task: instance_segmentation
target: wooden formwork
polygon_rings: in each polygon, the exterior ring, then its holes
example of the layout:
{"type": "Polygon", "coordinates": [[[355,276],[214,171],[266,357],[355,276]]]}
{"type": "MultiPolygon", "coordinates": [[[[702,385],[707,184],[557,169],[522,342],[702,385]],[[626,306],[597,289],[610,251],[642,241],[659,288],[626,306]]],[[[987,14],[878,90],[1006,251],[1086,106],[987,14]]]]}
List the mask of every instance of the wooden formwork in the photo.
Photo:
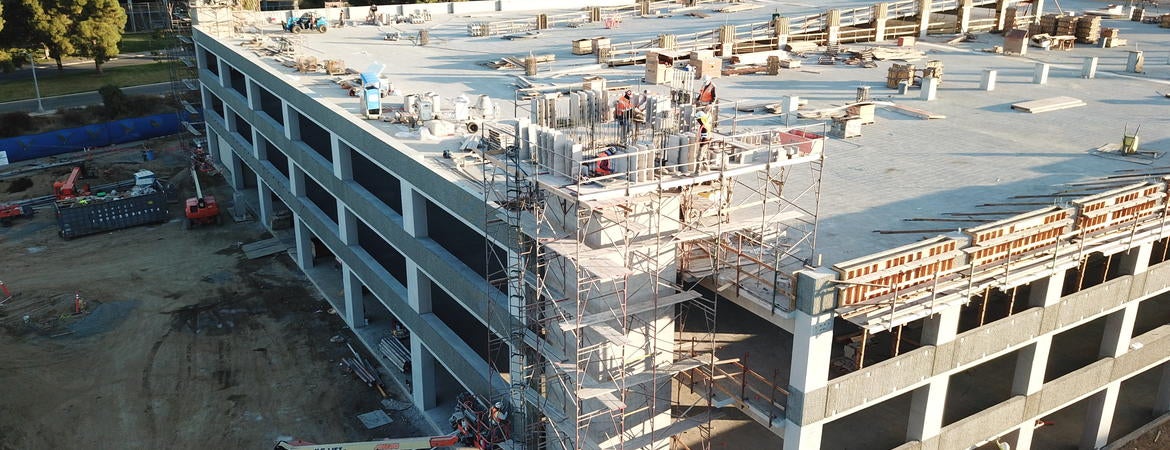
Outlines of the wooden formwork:
{"type": "Polygon", "coordinates": [[[1069,231],[1074,210],[1070,208],[1051,207],[1046,209],[1031,212],[993,223],[971,228],[964,231],[971,239],[971,247],[964,249],[970,256],[969,264],[977,267],[1004,262],[1056,245],[1063,235],[1069,231]]]}
{"type": "Polygon", "coordinates": [[[835,265],[834,269],[839,275],[838,306],[848,306],[877,301],[896,292],[899,296],[913,295],[919,290],[929,289],[929,285],[939,278],[959,271],[964,266],[964,255],[961,249],[965,246],[967,239],[960,237],[939,236],[928,240],[835,265]]]}

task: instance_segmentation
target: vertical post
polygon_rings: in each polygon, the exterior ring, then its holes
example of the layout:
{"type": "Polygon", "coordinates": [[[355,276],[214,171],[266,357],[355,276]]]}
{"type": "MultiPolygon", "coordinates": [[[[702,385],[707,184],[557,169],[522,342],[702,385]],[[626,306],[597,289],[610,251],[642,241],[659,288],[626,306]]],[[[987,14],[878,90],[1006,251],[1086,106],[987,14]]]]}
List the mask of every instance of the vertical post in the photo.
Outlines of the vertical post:
{"type": "Polygon", "coordinates": [[[887,2],[880,2],[873,5],[873,12],[874,18],[873,22],[874,36],[874,42],[884,42],[886,39],[885,35],[886,33],[889,11],[887,2]]]}
{"type": "Polygon", "coordinates": [[[43,114],[44,110],[42,100],[39,88],[39,82],[36,73],[36,62],[31,51],[25,54],[30,64],[33,79],[34,83],[34,88],[37,101],[37,111],[43,114]]]}
{"type": "Polygon", "coordinates": [[[984,69],[982,79],[981,77],[980,89],[986,91],[994,91],[997,77],[997,71],[994,69],[984,69]]]}
{"type": "Polygon", "coordinates": [[[834,315],[832,311],[836,303],[835,289],[830,281],[836,277],[832,272],[824,269],[797,272],[797,309],[793,314],[795,323],[790,381],[784,440],[784,450],[793,450],[820,447],[823,433],[825,406],[823,401],[815,403],[806,402],[806,394],[823,388],[827,385],[833,332],[834,315]]]}
{"type": "Polygon", "coordinates": [[[1043,14],[1045,0],[1032,0],[1033,12],[1034,16],[1033,22],[1038,22],[1040,18],[1043,14]]]}
{"type": "Polygon", "coordinates": [[[934,101],[937,97],[937,91],[939,82],[939,78],[929,77],[924,77],[922,80],[921,95],[921,99],[927,101],[934,101]]]}
{"type": "Polygon", "coordinates": [[[788,43],[790,35],[790,19],[787,17],[782,17],[778,16],[773,18],[773,32],[777,42],[776,50],[782,50],[788,43]]]}
{"type": "Polygon", "coordinates": [[[1035,66],[1033,80],[1032,80],[1034,84],[1041,84],[1039,85],[1047,84],[1050,66],[1046,63],[1036,63],[1035,66]]]}
{"type": "Polygon", "coordinates": [[[970,23],[973,11],[973,4],[972,0],[960,0],[959,4],[958,31],[960,33],[967,33],[970,29],[970,23]]]}
{"type": "MultiPolygon", "coordinates": [[[[412,338],[410,342],[411,364],[411,386],[412,396],[416,406],[425,411],[437,406],[437,387],[436,372],[437,368],[434,356],[423,344],[420,339],[412,338]]],[[[413,309],[421,315],[432,313],[431,292],[431,281],[418,267],[415,263],[407,261],[407,279],[408,301],[413,309]]]]}
{"type": "MultiPolygon", "coordinates": [[[[1039,392],[1043,386],[1046,368],[1051,348],[1052,339],[1051,335],[1046,335],[1020,350],[1017,354],[1016,366],[1013,376],[1012,394],[1028,396],[1039,392]]],[[[1066,271],[1061,270],[1045,278],[1032,282],[1028,302],[1031,307],[1046,307],[1057,303],[1061,296],[1066,271]]],[[[1031,420],[1026,420],[1017,430],[1016,450],[1030,450],[1035,426],[1031,420]]]]}
{"type": "Polygon", "coordinates": [[[1095,78],[1096,73],[1098,65],[1098,57],[1085,57],[1083,64],[1081,77],[1087,79],[1091,79],[1095,78]]]}
{"type": "Polygon", "coordinates": [[[1160,415],[1170,412],[1170,362],[1162,363],[1162,370],[1155,403],[1153,408],[1155,414],[1160,415]]]}
{"type": "Polygon", "coordinates": [[[1139,50],[1140,51],[1129,51],[1126,68],[1126,72],[1135,73],[1144,73],[1144,52],[1139,50]]]}
{"type": "Polygon", "coordinates": [[[827,44],[831,46],[836,44],[840,41],[841,15],[841,11],[838,9],[832,9],[826,12],[826,22],[827,44]]]}
{"type": "MultiPolygon", "coordinates": [[[[928,384],[913,391],[907,435],[908,440],[924,441],[938,435],[941,431],[944,407],[949,385],[949,376],[939,376],[931,379],[928,384]]],[[[954,306],[924,320],[922,332],[922,344],[938,346],[953,341],[957,335],[961,308],[954,306]]]]}
{"type": "Polygon", "coordinates": [[[343,262],[341,272],[343,285],[344,299],[344,306],[343,317],[345,321],[351,328],[356,329],[366,326],[366,320],[363,285],[351,269],[349,265],[343,262]]]}
{"type": "Polygon", "coordinates": [[[918,0],[919,20],[919,37],[926,37],[928,30],[931,16],[932,0],[918,0]]]}

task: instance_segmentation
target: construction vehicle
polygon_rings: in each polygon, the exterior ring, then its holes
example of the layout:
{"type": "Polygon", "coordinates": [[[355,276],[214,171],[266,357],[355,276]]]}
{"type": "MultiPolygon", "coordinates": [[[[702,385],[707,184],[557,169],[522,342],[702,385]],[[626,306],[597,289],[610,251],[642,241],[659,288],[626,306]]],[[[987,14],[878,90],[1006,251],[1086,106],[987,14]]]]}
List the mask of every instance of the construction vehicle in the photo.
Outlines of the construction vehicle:
{"type": "Polygon", "coordinates": [[[206,225],[211,224],[220,225],[222,220],[219,207],[214,196],[210,195],[204,195],[202,191],[199,179],[199,171],[193,167],[191,172],[195,187],[195,196],[187,199],[185,203],[185,212],[184,229],[189,229],[196,225],[206,225]]]}
{"type": "Polygon", "coordinates": [[[16,218],[24,216],[33,216],[34,210],[29,206],[24,206],[16,204],[0,204],[0,226],[7,227],[12,225],[12,221],[16,218]]]}
{"type": "Polygon", "coordinates": [[[286,31],[296,34],[304,30],[315,30],[320,33],[326,33],[328,26],[328,22],[324,17],[312,12],[306,12],[298,18],[289,18],[284,25],[286,31]]]}
{"type": "Polygon", "coordinates": [[[57,181],[53,183],[53,190],[57,200],[65,200],[88,195],[89,191],[88,186],[78,190],[77,181],[83,177],[85,169],[81,166],[75,166],[72,170],[69,176],[63,181],[57,181]]]}
{"type": "Polygon", "coordinates": [[[274,450],[393,450],[426,449],[438,447],[448,447],[455,446],[459,440],[454,434],[444,436],[393,439],[378,441],[358,442],[327,444],[313,444],[302,441],[280,441],[275,445],[274,450]]]}

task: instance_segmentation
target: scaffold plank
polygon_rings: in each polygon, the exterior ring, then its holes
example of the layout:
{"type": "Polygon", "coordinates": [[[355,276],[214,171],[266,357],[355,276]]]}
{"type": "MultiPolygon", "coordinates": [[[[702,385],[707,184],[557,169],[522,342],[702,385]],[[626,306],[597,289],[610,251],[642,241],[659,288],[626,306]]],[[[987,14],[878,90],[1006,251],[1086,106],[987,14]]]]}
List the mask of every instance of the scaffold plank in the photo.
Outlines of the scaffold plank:
{"type": "MultiPolygon", "coordinates": [[[[674,235],[673,239],[677,242],[688,242],[700,239],[708,238],[712,238],[722,233],[726,233],[760,227],[761,223],[757,221],[745,220],[737,220],[730,223],[725,223],[717,225],[703,226],[693,226],[687,225],[685,230],[674,235]]],[[[762,225],[770,225],[797,219],[804,217],[804,213],[797,211],[789,211],[769,218],[768,222],[762,225]]]]}
{"type": "Polygon", "coordinates": [[[564,239],[545,243],[547,249],[574,260],[578,267],[599,279],[594,281],[612,280],[630,275],[632,271],[626,267],[619,254],[608,248],[602,249],[593,249],[575,240],[564,239]]]}
{"type": "Polygon", "coordinates": [[[721,411],[700,413],[702,414],[676,421],[665,427],[659,428],[652,433],[646,433],[627,439],[612,439],[602,443],[602,450],[621,448],[627,450],[636,450],[652,445],[656,439],[665,439],[705,424],[712,420],[720,419],[726,414],[721,411]]]}
{"type": "Polygon", "coordinates": [[[562,331],[569,331],[619,318],[623,316],[630,316],[673,305],[701,297],[700,293],[693,291],[683,292],[660,298],[655,301],[649,300],[633,304],[628,304],[624,311],[613,310],[582,316],[574,322],[566,322],[559,325],[562,331]]]}

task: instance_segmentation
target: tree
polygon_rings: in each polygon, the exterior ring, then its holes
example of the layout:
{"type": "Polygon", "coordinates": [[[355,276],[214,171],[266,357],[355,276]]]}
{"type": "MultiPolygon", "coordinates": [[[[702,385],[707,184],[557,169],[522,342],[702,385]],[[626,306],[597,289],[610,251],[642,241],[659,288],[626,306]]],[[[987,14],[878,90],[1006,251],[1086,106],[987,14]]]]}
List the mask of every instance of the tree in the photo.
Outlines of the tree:
{"type": "Polygon", "coordinates": [[[48,51],[48,56],[56,61],[58,70],[63,70],[62,58],[75,54],[76,50],[72,38],[74,20],[81,12],[80,5],[74,0],[18,0],[19,6],[24,9],[29,20],[29,30],[28,43],[44,47],[48,51]]]}
{"type": "Polygon", "coordinates": [[[112,118],[121,115],[129,109],[129,101],[127,96],[117,85],[108,84],[99,88],[98,92],[101,97],[107,113],[108,117],[112,118]]]}
{"type": "Polygon", "coordinates": [[[114,0],[74,0],[82,5],[81,12],[75,27],[73,35],[76,47],[82,50],[84,54],[93,57],[97,72],[101,73],[103,64],[119,54],[118,44],[121,40],[127,19],[126,11],[114,0]]]}

